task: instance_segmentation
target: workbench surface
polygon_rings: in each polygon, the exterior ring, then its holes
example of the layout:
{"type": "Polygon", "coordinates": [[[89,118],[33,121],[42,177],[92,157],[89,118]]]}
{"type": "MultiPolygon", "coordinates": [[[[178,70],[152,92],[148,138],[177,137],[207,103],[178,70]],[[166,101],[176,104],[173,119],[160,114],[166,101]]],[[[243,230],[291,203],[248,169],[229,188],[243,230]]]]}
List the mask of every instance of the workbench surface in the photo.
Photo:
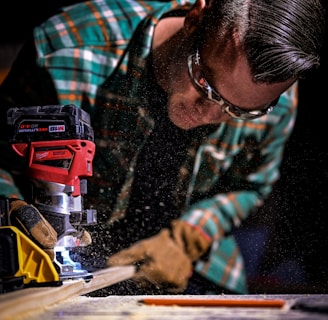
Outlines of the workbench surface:
{"type": "Polygon", "coordinates": [[[328,295],[311,294],[309,295],[251,295],[189,296],[176,295],[168,296],[121,296],[95,297],[80,296],[71,298],[59,303],[45,308],[40,312],[27,315],[14,319],[35,320],[76,320],[103,320],[107,319],[116,320],[125,320],[129,319],[138,320],[170,320],[174,319],[183,320],[199,320],[230,319],[236,320],[243,319],[268,319],[272,320],[279,319],[309,319],[313,320],[328,319],[328,295]],[[255,307],[226,307],[180,306],[174,305],[170,306],[146,305],[141,302],[144,298],[195,299],[243,299],[259,300],[270,299],[285,300],[285,305],[281,308],[255,307]],[[310,310],[292,309],[296,302],[304,301],[312,307],[316,306],[316,311],[310,310]]]}

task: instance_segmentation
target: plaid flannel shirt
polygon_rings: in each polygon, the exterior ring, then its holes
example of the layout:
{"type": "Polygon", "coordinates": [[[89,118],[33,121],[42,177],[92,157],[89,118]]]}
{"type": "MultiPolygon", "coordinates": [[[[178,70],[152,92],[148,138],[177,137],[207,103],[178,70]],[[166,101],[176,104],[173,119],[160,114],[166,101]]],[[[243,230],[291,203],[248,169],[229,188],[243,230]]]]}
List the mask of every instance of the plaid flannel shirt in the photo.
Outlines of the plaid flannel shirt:
{"type": "MultiPolygon", "coordinates": [[[[46,69],[54,83],[60,104],[75,104],[90,113],[94,130],[97,149],[93,165],[94,176],[89,180],[87,200],[110,220],[122,217],[127,206],[137,155],[154,126],[147,106],[146,85],[142,76],[147,56],[150,52],[154,28],[158,20],[165,14],[172,11],[182,13],[194,2],[185,0],[169,1],[94,0],[67,7],[34,29],[34,39],[37,52],[37,65],[46,69]]],[[[296,84],[282,95],[277,106],[271,113],[256,120],[243,121],[234,119],[222,124],[202,141],[192,141],[180,173],[177,194],[182,219],[198,227],[213,242],[208,257],[196,262],[195,269],[206,278],[235,292],[247,293],[247,286],[242,256],[231,232],[252,212],[262,205],[278,178],[285,143],[292,131],[296,115],[296,84]]],[[[0,188],[9,192],[9,179],[0,188]]]]}

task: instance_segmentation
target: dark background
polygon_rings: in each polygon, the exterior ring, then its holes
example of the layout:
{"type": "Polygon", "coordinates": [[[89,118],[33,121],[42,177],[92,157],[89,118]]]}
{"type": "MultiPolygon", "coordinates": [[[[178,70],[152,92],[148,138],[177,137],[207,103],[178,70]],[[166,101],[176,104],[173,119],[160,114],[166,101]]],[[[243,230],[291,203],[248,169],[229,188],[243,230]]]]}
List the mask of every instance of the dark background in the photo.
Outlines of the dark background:
{"type": "MultiPolygon", "coordinates": [[[[299,98],[300,104],[298,117],[294,131],[286,147],[284,160],[281,170],[281,179],[276,185],[272,194],[263,208],[246,223],[244,228],[245,232],[240,234],[245,252],[250,256],[246,260],[248,271],[250,275],[250,287],[252,292],[307,293],[313,292],[322,293],[328,293],[328,190],[328,148],[327,137],[328,123],[326,94],[328,94],[326,82],[327,68],[327,33],[322,55],[322,63],[320,68],[314,72],[305,80],[300,80],[299,98]]],[[[34,1],[21,2],[9,1],[2,1],[0,8],[0,69],[5,68],[14,55],[14,50],[25,38],[35,25],[42,21],[62,5],[79,1],[75,0],[34,1]]]]}

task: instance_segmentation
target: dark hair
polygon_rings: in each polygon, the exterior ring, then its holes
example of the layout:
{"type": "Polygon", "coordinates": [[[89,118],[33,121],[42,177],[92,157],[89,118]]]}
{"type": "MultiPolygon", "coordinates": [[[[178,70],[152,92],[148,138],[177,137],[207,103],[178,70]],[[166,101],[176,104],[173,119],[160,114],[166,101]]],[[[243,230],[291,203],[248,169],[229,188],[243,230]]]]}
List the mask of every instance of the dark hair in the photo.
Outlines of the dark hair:
{"type": "Polygon", "coordinates": [[[217,36],[231,35],[237,32],[253,75],[254,81],[259,82],[272,83],[305,76],[306,73],[318,67],[320,63],[319,58],[325,31],[325,12],[322,2],[317,0],[210,0],[204,25],[205,32],[215,31],[217,36]]]}

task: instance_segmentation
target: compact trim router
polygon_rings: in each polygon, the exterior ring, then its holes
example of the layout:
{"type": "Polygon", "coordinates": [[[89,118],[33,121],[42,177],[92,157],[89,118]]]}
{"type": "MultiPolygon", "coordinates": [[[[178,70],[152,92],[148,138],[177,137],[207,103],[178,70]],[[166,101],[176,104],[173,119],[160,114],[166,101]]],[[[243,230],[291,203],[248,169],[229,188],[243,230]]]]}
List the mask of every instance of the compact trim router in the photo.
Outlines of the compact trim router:
{"type": "MultiPolygon", "coordinates": [[[[0,225],[0,252],[1,256],[0,269],[0,277],[3,285],[14,281],[22,277],[25,286],[30,285],[61,284],[62,279],[79,278],[89,279],[93,276],[82,268],[80,263],[72,261],[69,254],[69,248],[81,246],[81,236],[83,232],[83,226],[97,223],[96,209],[83,209],[83,197],[87,192],[87,177],[92,176],[92,162],[95,153],[94,134],[90,122],[90,117],[88,113],[74,105],[47,105],[15,108],[8,109],[7,120],[9,136],[9,141],[15,153],[26,160],[26,176],[31,184],[31,199],[25,200],[35,206],[55,229],[58,235],[58,240],[54,249],[56,258],[52,262],[50,257],[19,230],[11,225],[9,221],[3,218],[0,225]]],[[[8,199],[1,200],[1,217],[7,216],[9,207],[8,199]]]]}

